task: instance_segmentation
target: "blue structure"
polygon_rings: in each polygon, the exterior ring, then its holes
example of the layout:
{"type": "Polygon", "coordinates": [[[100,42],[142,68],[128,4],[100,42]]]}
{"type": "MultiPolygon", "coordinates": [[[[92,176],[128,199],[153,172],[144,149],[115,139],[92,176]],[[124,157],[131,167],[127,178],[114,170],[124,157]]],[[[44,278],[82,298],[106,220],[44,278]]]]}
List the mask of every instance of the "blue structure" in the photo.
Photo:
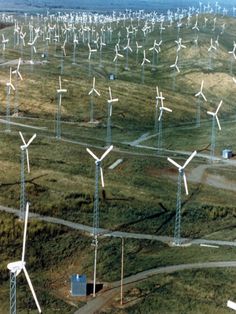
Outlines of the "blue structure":
{"type": "Polygon", "coordinates": [[[87,294],[87,280],[86,275],[82,275],[74,274],[71,277],[71,295],[74,296],[86,296],[87,294]]]}

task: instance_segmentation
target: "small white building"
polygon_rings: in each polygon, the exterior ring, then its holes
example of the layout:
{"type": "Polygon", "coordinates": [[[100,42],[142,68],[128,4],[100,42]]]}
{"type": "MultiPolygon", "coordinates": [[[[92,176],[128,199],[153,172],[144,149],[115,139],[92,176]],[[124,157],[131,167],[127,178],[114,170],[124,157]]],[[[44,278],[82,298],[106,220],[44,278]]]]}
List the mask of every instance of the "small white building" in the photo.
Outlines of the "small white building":
{"type": "Polygon", "coordinates": [[[222,149],[222,158],[227,159],[234,157],[233,156],[232,150],[228,149],[224,149],[223,151],[222,149]]]}

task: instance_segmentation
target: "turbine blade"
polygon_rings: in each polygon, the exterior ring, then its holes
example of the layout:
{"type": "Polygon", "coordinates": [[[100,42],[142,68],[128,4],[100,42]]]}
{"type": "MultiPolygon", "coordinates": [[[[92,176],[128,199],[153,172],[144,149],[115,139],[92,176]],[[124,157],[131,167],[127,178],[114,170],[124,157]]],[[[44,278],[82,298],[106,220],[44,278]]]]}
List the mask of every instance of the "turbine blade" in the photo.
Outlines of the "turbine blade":
{"type": "Polygon", "coordinates": [[[163,111],[161,110],[162,106],[160,109],[160,114],[158,118],[158,121],[160,121],[162,117],[163,111]]]}
{"type": "Polygon", "coordinates": [[[22,264],[25,260],[25,254],[26,244],[27,228],[28,218],[29,208],[29,204],[27,201],[26,205],[24,225],[23,241],[22,252],[22,264]]]}
{"type": "Polygon", "coordinates": [[[103,189],[105,185],[104,186],[104,181],[103,170],[101,166],[100,168],[101,182],[103,189]]]}
{"type": "Polygon", "coordinates": [[[207,114],[214,116],[215,116],[215,113],[213,112],[207,111],[207,114]]]}
{"type": "Polygon", "coordinates": [[[202,91],[201,94],[204,100],[207,102],[207,100],[204,94],[203,93],[202,91]]]}
{"type": "Polygon", "coordinates": [[[96,160],[100,160],[99,159],[89,148],[86,148],[87,152],[96,160]]]}
{"type": "Polygon", "coordinates": [[[183,166],[184,169],[188,164],[194,157],[197,153],[197,151],[195,150],[186,161],[184,165],[183,166]]]}
{"type": "Polygon", "coordinates": [[[30,145],[35,138],[36,136],[36,134],[34,134],[28,142],[27,145],[27,147],[30,145]]]}
{"type": "Polygon", "coordinates": [[[101,157],[100,160],[101,161],[106,157],[113,148],[113,145],[111,145],[104,153],[101,157]]]}
{"type": "Polygon", "coordinates": [[[185,173],[183,173],[184,186],[185,186],[186,195],[188,195],[188,190],[187,181],[185,173]]]}
{"type": "Polygon", "coordinates": [[[39,303],[37,299],[37,297],[34,290],[33,286],[27,271],[25,267],[26,266],[23,266],[23,270],[24,272],[29,286],[34,299],[36,305],[39,313],[42,313],[39,303]]]}
{"type": "Polygon", "coordinates": [[[215,113],[217,114],[221,106],[223,101],[221,100],[219,104],[215,113]]]}
{"type": "Polygon", "coordinates": [[[219,130],[221,130],[221,126],[217,115],[215,116],[218,126],[219,130]]]}
{"type": "Polygon", "coordinates": [[[177,167],[177,168],[181,168],[181,166],[176,162],[172,159],[168,157],[167,160],[177,167]]]}
{"type": "Polygon", "coordinates": [[[94,91],[99,97],[100,95],[100,94],[94,87],[94,91]]]}
{"type": "Polygon", "coordinates": [[[24,145],[27,146],[22,133],[19,131],[20,136],[24,145]]]}
{"type": "Polygon", "coordinates": [[[170,112],[172,112],[172,109],[170,109],[166,107],[163,106],[163,108],[162,106],[163,110],[170,112]]]}
{"type": "Polygon", "coordinates": [[[109,114],[111,118],[112,115],[112,102],[110,105],[110,111],[109,114]]]}
{"type": "Polygon", "coordinates": [[[29,155],[27,147],[25,151],[26,151],[26,153],[27,165],[28,173],[30,173],[30,168],[29,159],[29,155]]]}

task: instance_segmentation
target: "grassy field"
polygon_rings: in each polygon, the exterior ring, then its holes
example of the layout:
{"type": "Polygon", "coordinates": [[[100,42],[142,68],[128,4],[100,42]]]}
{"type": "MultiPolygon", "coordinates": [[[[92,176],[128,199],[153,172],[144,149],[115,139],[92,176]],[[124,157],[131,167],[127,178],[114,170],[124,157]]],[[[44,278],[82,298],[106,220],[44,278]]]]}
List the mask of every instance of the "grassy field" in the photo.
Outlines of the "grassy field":
{"type": "MultiPolygon", "coordinates": [[[[114,22],[112,37],[106,32],[107,46],[103,48],[102,63],[98,52],[92,56],[89,66],[87,42],[80,41],[76,51],[76,64],[73,64],[72,32],[66,45],[67,56],[62,57],[61,44],[52,42],[47,46],[41,35],[37,41],[37,52],[34,56],[34,66],[28,63],[31,57],[29,47],[13,46],[13,25],[1,30],[10,41],[1,57],[0,82],[3,87],[0,93],[0,113],[3,120],[6,116],[6,98],[5,87],[9,74],[9,61],[14,60],[12,67],[16,67],[19,56],[23,60],[20,70],[24,80],[17,83],[17,91],[10,96],[11,113],[10,120],[16,124],[6,133],[6,123],[0,123],[1,148],[0,153],[0,204],[16,208],[20,207],[20,148],[22,144],[18,131],[22,131],[27,140],[36,132],[37,136],[29,148],[31,173],[26,175],[26,189],[31,211],[44,215],[53,216],[93,226],[94,173],[95,167],[94,161],[86,151],[88,145],[99,157],[106,147],[108,86],[112,86],[112,96],[120,101],[113,104],[112,125],[112,142],[115,148],[103,162],[105,181],[105,198],[100,189],[100,226],[108,229],[173,236],[178,172],[165,158],[169,155],[182,165],[187,157],[174,152],[178,150],[190,152],[204,149],[211,141],[211,118],[206,114],[207,110],[214,111],[222,99],[223,103],[219,113],[222,131],[216,131],[216,156],[220,156],[222,148],[228,147],[235,150],[233,138],[235,131],[234,96],[235,84],[232,79],[236,69],[233,61],[230,74],[230,56],[227,51],[232,50],[236,22],[232,18],[217,16],[216,30],[212,33],[212,17],[208,16],[208,26],[199,32],[199,48],[194,47],[194,33],[191,28],[183,27],[179,34],[187,48],[181,50],[179,58],[180,73],[174,78],[172,71],[169,67],[175,60],[177,30],[174,26],[166,28],[157,64],[145,66],[143,85],[141,79],[142,52],[135,53],[135,40],[145,47],[148,58],[152,61],[152,52],[148,50],[153,44],[154,39],[160,40],[159,25],[144,39],[142,34],[143,20],[136,35],[131,38],[133,53],[129,54],[129,71],[125,70],[125,62],[126,29],[121,23],[117,26],[114,22]],[[158,155],[157,150],[158,135],[154,127],[156,84],[163,93],[166,106],[174,111],[163,115],[163,148],[174,151],[158,155]],[[62,87],[69,91],[62,97],[62,115],[61,119],[62,141],[55,138],[55,118],[57,107],[58,75],[62,75],[62,87]],[[209,101],[202,103],[201,127],[196,127],[196,95],[204,78],[204,93],[209,101]],[[109,73],[115,72],[114,49],[120,30],[122,37],[120,45],[124,58],[118,61],[117,80],[108,81],[109,73]],[[93,76],[96,76],[96,88],[101,93],[101,97],[94,97],[94,116],[96,124],[89,123],[91,98],[87,95],[91,88],[93,76]],[[209,56],[207,52],[211,37],[215,40],[218,33],[220,46],[212,58],[212,70],[208,69],[209,56]],[[128,144],[145,133],[154,136],[139,144],[153,148],[132,147],[128,144]],[[124,160],[114,171],[107,168],[119,158],[124,160]],[[227,26],[225,32],[221,35],[221,25],[225,22],[227,26]],[[48,49],[47,61],[41,56],[48,49]]],[[[69,279],[72,272],[86,273],[91,282],[93,267],[93,249],[90,238],[77,232],[58,226],[32,221],[29,226],[27,254],[27,264],[34,283],[41,293],[40,302],[46,313],[56,313],[58,308],[65,313],[71,313],[85,300],[75,300],[69,296],[69,279]]],[[[189,180],[190,195],[182,197],[182,222],[181,233],[182,237],[235,240],[235,191],[208,185],[206,181],[194,182],[189,180]]],[[[183,263],[228,260],[235,260],[233,248],[207,249],[194,246],[184,248],[170,247],[157,242],[126,240],[126,276],[154,267],[183,263]]],[[[176,289],[175,275],[179,281],[179,294],[184,295],[190,279],[199,274],[195,290],[207,274],[206,284],[213,290],[218,278],[214,272],[201,271],[160,277],[160,284],[167,288],[151,291],[152,281],[143,284],[138,300],[147,302],[137,302],[129,309],[125,309],[123,313],[141,313],[150,305],[150,314],[158,307],[160,313],[174,313],[180,297],[172,298],[176,289]],[[169,310],[165,312],[166,302],[159,307],[160,299],[168,293],[169,310]]],[[[0,313],[7,313],[8,280],[7,263],[20,257],[22,226],[16,217],[0,213],[1,256],[0,273],[2,280],[0,313]]],[[[99,243],[98,278],[102,283],[119,279],[120,269],[120,239],[101,239],[99,243]]],[[[200,299],[194,302],[191,290],[180,303],[187,304],[193,308],[179,307],[176,313],[211,313],[217,310],[211,297],[208,305],[200,299]]],[[[19,276],[19,312],[34,306],[22,276],[19,276]]],[[[234,168],[213,165],[205,171],[205,176],[218,175],[234,182],[234,168]]],[[[195,158],[186,170],[187,176],[194,168],[209,162],[202,158],[195,158]]],[[[227,288],[227,271],[220,271],[222,280],[227,288]]],[[[18,16],[24,30],[28,29],[23,17],[18,16]]],[[[199,16],[199,25],[203,24],[204,16],[199,16]]],[[[29,41],[28,32],[25,41],[29,41]]],[[[16,84],[15,76],[12,83],[16,84]]]]}

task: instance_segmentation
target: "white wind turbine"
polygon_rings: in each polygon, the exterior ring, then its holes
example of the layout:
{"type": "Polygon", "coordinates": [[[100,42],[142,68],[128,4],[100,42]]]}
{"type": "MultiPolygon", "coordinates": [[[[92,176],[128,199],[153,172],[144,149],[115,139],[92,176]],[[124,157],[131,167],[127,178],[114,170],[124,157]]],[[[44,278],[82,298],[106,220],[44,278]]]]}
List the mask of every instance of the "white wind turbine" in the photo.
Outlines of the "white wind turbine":
{"type": "Polygon", "coordinates": [[[61,78],[61,76],[59,76],[59,89],[57,89],[57,93],[58,99],[57,105],[56,122],[56,137],[57,139],[61,139],[61,110],[62,94],[66,93],[67,91],[67,89],[62,89],[61,78]]]}
{"type": "Polygon", "coordinates": [[[132,52],[133,52],[132,48],[130,46],[130,38],[127,38],[127,44],[124,48],[124,49],[126,52],[126,61],[125,70],[129,70],[128,61],[128,57],[129,51],[132,52]]]}
{"type": "Polygon", "coordinates": [[[170,68],[174,68],[175,70],[173,74],[173,82],[172,87],[173,85],[172,89],[175,90],[176,80],[176,73],[177,75],[176,70],[179,74],[180,71],[178,65],[178,57],[179,59],[178,53],[176,56],[175,63],[171,65],[170,64],[170,68]]]}
{"type": "Polygon", "coordinates": [[[22,269],[24,273],[28,284],[30,289],[36,305],[39,313],[42,313],[39,303],[34,289],[26,267],[25,256],[26,247],[27,229],[28,220],[29,208],[29,204],[27,201],[25,215],[24,227],[23,240],[22,251],[22,255],[21,260],[14,262],[8,264],[7,267],[10,272],[10,313],[16,313],[16,277],[21,273],[22,269]]]}
{"type": "Polygon", "coordinates": [[[112,105],[114,102],[118,102],[118,98],[112,98],[112,94],[110,86],[109,88],[109,98],[107,102],[108,109],[107,126],[107,132],[106,145],[109,146],[111,145],[112,141],[112,109],[112,105]]]}
{"type": "Polygon", "coordinates": [[[6,39],[3,33],[2,36],[2,42],[3,54],[5,52],[6,46],[6,45],[9,41],[9,39],[6,39]]]}
{"type": "Polygon", "coordinates": [[[12,70],[10,66],[10,71],[9,80],[6,84],[6,131],[9,132],[10,132],[10,99],[11,89],[15,91],[15,88],[13,84],[12,83],[12,70]]]}
{"type": "Polygon", "coordinates": [[[196,127],[200,127],[201,113],[201,106],[202,98],[206,103],[207,101],[207,100],[203,92],[204,79],[203,81],[202,79],[200,91],[194,95],[196,96],[194,97],[197,97],[197,106],[196,123],[196,127]]]}
{"type": "Polygon", "coordinates": [[[118,48],[119,48],[119,44],[118,42],[115,46],[115,56],[113,60],[114,63],[115,61],[115,75],[117,78],[117,73],[118,61],[118,57],[122,58],[124,57],[123,55],[119,53],[118,48]]]}
{"type": "Polygon", "coordinates": [[[144,68],[146,63],[150,63],[150,60],[146,58],[146,53],[144,49],[143,51],[143,60],[141,64],[142,69],[141,76],[141,82],[144,83],[144,68]]]}
{"type": "Polygon", "coordinates": [[[16,115],[18,115],[18,79],[23,80],[22,76],[19,69],[20,69],[21,59],[22,58],[19,58],[17,68],[11,72],[13,73],[11,74],[15,74],[16,78],[15,79],[15,96],[14,113],[16,115]]]}
{"type": "Polygon", "coordinates": [[[233,50],[228,52],[230,55],[231,53],[230,64],[230,75],[232,75],[232,69],[233,63],[236,59],[236,55],[235,53],[236,47],[236,43],[234,40],[233,45],[233,50]]]}
{"type": "Polygon", "coordinates": [[[163,113],[164,111],[168,112],[172,112],[172,109],[169,108],[164,106],[163,102],[165,98],[162,96],[162,92],[160,92],[160,94],[161,106],[159,107],[160,113],[159,117],[158,118],[158,147],[158,151],[160,154],[163,146],[163,122],[162,124],[163,117],[163,113]]]}
{"type": "Polygon", "coordinates": [[[215,52],[217,48],[213,45],[213,40],[211,37],[210,47],[208,49],[208,54],[209,52],[208,57],[208,68],[211,69],[212,69],[212,51],[215,50],[215,52]]]}
{"type": "Polygon", "coordinates": [[[94,262],[94,272],[93,293],[93,297],[95,297],[96,293],[96,276],[97,258],[98,238],[99,218],[99,177],[100,175],[101,179],[102,188],[104,188],[104,184],[103,171],[101,164],[104,159],[109,153],[113,148],[113,146],[110,146],[104,153],[101,157],[102,158],[98,158],[89,148],[86,149],[89,154],[95,159],[95,188],[94,201],[93,222],[93,227],[94,245],[95,249],[94,262]]]}
{"type": "Polygon", "coordinates": [[[90,45],[90,43],[88,43],[89,53],[88,59],[89,65],[89,73],[88,74],[90,78],[91,75],[91,55],[96,52],[97,52],[97,49],[92,49],[90,45]]]}
{"type": "Polygon", "coordinates": [[[88,94],[90,97],[90,121],[88,122],[93,123],[94,123],[94,96],[100,96],[100,94],[95,87],[95,83],[96,81],[94,76],[93,79],[93,83],[92,88],[89,92],[88,94]]]}
{"type": "Polygon", "coordinates": [[[143,46],[138,44],[137,40],[136,42],[136,62],[138,62],[139,48],[140,50],[143,46]]]}
{"type": "Polygon", "coordinates": [[[20,180],[21,184],[20,201],[20,219],[24,220],[25,216],[24,210],[25,210],[26,191],[25,190],[25,157],[26,155],[27,169],[28,173],[30,173],[29,154],[28,150],[29,146],[35,138],[36,136],[36,134],[33,135],[27,143],[26,142],[21,132],[19,132],[21,138],[23,143],[24,144],[20,146],[21,150],[21,167],[20,180]]]}
{"type": "Polygon", "coordinates": [[[150,49],[149,47],[149,51],[152,51],[153,53],[152,68],[153,71],[156,65],[155,58],[155,56],[157,56],[159,52],[158,45],[155,39],[153,45],[150,49]]]}
{"type": "Polygon", "coordinates": [[[35,44],[37,40],[38,36],[37,34],[32,42],[28,42],[28,44],[31,48],[31,58],[30,63],[33,64],[34,64],[33,57],[34,53],[38,52],[36,50],[35,44]]]}
{"type": "Polygon", "coordinates": [[[178,179],[177,199],[176,204],[176,214],[175,221],[174,240],[174,244],[179,246],[181,243],[180,231],[181,229],[181,195],[182,179],[183,179],[185,190],[186,195],[188,195],[188,190],[187,181],[185,173],[185,168],[194,157],[197,153],[197,151],[194,151],[186,161],[183,166],[180,165],[172,159],[168,157],[167,160],[172,163],[175,167],[177,167],[179,172],[178,179]]]}
{"type": "Polygon", "coordinates": [[[216,120],[219,130],[221,130],[221,127],[218,116],[217,115],[221,106],[223,101],[221,100],[215,112],[207,111],[207,115],[208,114],[212,116],[212,124],[211,141],[211,149],[210,153],[211,161],[212,163],[215,155],[215,153],[216,137],[215,122],[216,120]]]}
{"type": "Polygon", "coordinates": [[[102,50],[105,45],[106,47],[106,43],[102,41],[104,40],[103,39],[101,35],[100,38],[100,43],[99,41],[100,47],[99,46],[100,56],[100,61],[99,66],[101,67],[103,66],[102,62],[103,64],[102,59],[102,50]]]}

